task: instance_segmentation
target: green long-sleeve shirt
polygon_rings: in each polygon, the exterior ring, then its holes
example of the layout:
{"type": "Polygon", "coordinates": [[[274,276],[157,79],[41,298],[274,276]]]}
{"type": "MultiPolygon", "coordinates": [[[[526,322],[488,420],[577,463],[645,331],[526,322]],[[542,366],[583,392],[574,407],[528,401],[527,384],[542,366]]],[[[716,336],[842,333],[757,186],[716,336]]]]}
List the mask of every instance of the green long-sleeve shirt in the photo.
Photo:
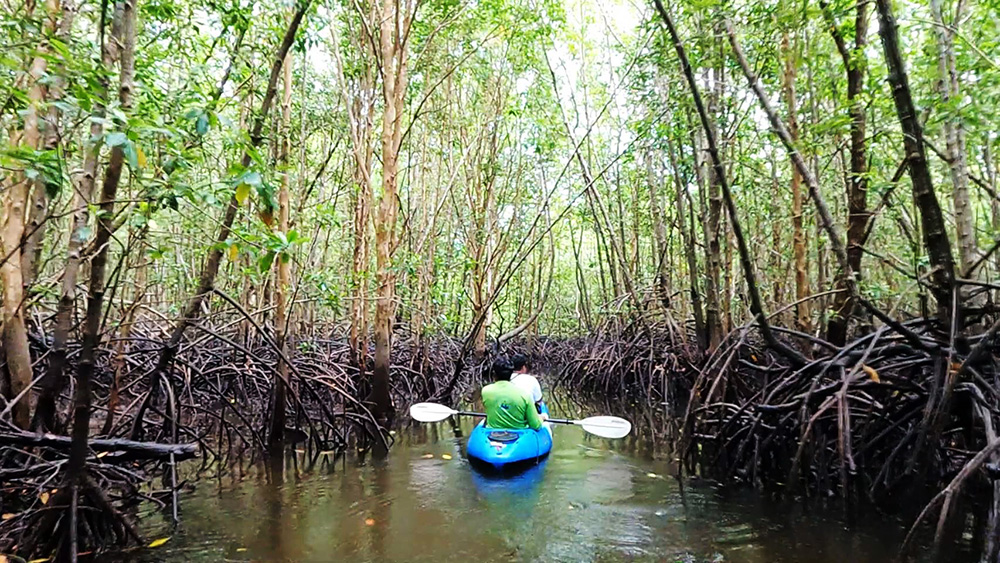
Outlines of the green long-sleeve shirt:
{"type": "Polygon", "coordinates": [[[521,389],[509,381],[502,380],[486,386],[482,390],[482,398],[487,416],[487,426],[491,428],[504,429],[523,429],[529,427],[536,430],[542,427],[543,423],[533,403],[521,389]]]}

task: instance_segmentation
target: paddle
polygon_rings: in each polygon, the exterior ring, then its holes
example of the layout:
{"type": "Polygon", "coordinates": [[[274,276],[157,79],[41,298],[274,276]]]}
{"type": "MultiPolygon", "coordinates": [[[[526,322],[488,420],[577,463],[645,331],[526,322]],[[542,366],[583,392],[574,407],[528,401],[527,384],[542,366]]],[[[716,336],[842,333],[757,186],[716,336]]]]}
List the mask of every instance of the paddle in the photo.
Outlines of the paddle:
{"type": "MultiPolygon", "coordinates": [[[[580,426],[587,432],[601,437],[615,439],[625,437],[631,431],[631,422],[622,418],[611,416],[595,416],[579,420],[558,419],[550,418],[546,422],[561,424],[567,424],[580,426]]],[[[457,411],[446,406],[434,403],[425,402],[415,404],[410,407],[409,413],[412,418],[420,422],[439,422],[453,415],[459,415],[485,417],[484,413],[465,411],[457,411]]]]}

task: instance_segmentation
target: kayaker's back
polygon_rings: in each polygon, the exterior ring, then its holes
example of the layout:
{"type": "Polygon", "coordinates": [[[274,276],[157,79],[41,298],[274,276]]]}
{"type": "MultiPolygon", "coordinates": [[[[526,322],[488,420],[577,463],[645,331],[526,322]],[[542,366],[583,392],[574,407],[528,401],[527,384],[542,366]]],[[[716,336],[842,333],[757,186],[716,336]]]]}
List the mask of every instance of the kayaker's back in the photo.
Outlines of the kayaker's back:
{"type": "Polygon", "coordinates": [[[534,413],[534,406],[524,394],[522,390],[509,381],[501,380],[486,386],[482,390],[482,399],[487,415],[486,426],[492,429],[524,429],[529,427],[529,417],[534,413]]]}

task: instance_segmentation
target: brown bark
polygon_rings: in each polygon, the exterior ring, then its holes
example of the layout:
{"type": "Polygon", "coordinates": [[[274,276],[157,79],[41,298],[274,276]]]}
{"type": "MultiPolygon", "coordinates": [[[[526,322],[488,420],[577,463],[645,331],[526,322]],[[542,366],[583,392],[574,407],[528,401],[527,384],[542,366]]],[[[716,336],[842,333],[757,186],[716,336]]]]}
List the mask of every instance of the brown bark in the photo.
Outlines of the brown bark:
{"type": "Polygon", "coordinates": [[[889,0],[875,0],[880,23],[879,30],[898,118],[901,126],[914,200],[920,212],[924,246],[927,250],[932,271],[930,273],[931,291],[937,302],[937,316],[947,334],[951,325],[952,310],[954,304],[958,326],[962,326],[961,308],[952,302],[955,276],[955,265],[944,219],[933,185],[924,149],[923,134],[910,92],[909,83],[899,45],[898,29],[889,0]]]}
{"type": "MultiPolygon", "coordinates": [[[[101,333],[100,329],[105,289],[105,270],[108,259],[115,200],[124,164],[124,145],[118,144],[112,148],[109,162],[105,171],[100,198],[99,207],[102,213],[98,218],[95,239],[98,252],[92,259],[82,345],[78,367],[73,409],[72,443],[67,467],[66,482],[78,495],[85,488],[87,479],[86,462],[91,412],[91,379],[94,372],[97,349],[100,343],[101,333]]],[[[118,3],[122,11],[119,101],[121,110],[127,114],[131,109],[134,84],[136,9],[135,0],[123,0],[118,3]]],[[[71,558],[75,560],[77,551],[75,527],[78,521],[75,511],[70,515],[71,540],[69,547],[71,558]]]]}
{"type": "MultiPolygon", "coordinates": [[[[988,135],[984,144],[983,155],[984,166],[988,184],[993,192],[996,193],[998,186],[996,165],[993,160],[993,154],[988,135]]],[[[996,198],[991,198],[991,222],[994,233],[1000,232],[1000,199],[996,198]]],[[[1000,253],[994,252],[993,262],[995,271],[1000,273],[1000,253]]]]}
{"type": "MultiPolygon", "coordinates": [[[[668,280],[667,245],[666,229],[660,203],[659,185],[660,181],[655,172],[651,151],[647,151],[645,155],[647,174],[647,187],[649,192],[650,208],[650,215],[654,224],[654,244],[655,254],[653,262],[656,268],[657,282],[657,288],[661,303],[665,309],[669,309],[670,305],[668,280]]],[[[638,247],[638,239],[636,234],[635,243],[638,247]]],[[[683,217],[680,222],[683,224],[683,217]]],[[[676,179],[676,169],[674,174],[676,179]]]]}
{"type": "Polygon", "coordinates": [[[687,263],[689,279],[691,304],[695,326],[696,339],[700,350],[704,352],[708,347],[708,343],[702,304],[698,284],[697,258],[694,237],[695,229],[693,208],[689,216],[686,210],[685,203],[689,196],[681,180],[678,164],[673,145],[668,139],[667,144],[675,186],[675,201],[678,212],[678,220],[685,250],[685,258],[687,263]]]}
{"type": "MultiPolygon", "coordinates": [[[[868,2],[858,0],[856,9],[853,51],[849,50],[828,6],[824,1],[820,4],[838,50],[842,58],[848,81],[847,92],[851,122],[850,173],[847,198],[848,205],[847,260],[857,279],[860,279],[865,235],[870,214],[867,208],[867,153],[865,105],[862,98],[866,65],[866,59],[863,53],[867,42],[868,18],[868,2]]],[[[846,343],[848,325],[856,302],[841,276],[837,280],[836,288],[840,290],[834,298],[831,317],[827,329],[827,340],[840,347],[846,343]]]]}
{"type": "Polygon", "coordinates": [[[738,247],[742,267],[750,300],[750,308],[755,317],[761,334],[769,346],[797,366],[805,365],[806,361],[802,355],[775,338],[763,309],[749,252],[739,221],[715,138],[715,132],[711,123],[683,45],[672,20],[660,0],[654,0],[656,7],[667,26],[674,47],[679,59],[694,100],[708,144],[708,150],[716,177],[719,183],[738,247]]]}
{"type": "Polygon", "coordinates": [[[870,312],[907,339],[910,344],[922,350],[930,349],[919,336],[876,308],[860,295],[853,271],[848,263],[845,245],[827,204],[820,191],[818,182],[793,142],[787,129],[778,117],[777,112],[771,103],[760,81],[751,68],[741,48],[731,21],[727,18],[725,22],[726,31],[735,57],[766,114],[773,129],[785,146],[787,152],[809,188],[809,194],[815,205],[822,227],[826,232],[846,285],[852,296],[870,312]]]}
{"type": "MultiPolygon", "coordinates": [[[[277,276],[275,284],[276,311],[275,316],[275,342],[282,354],[278,361],[278,369],[272,383],[271,414],[268,439],[268,455],[270,476],[273,483],[283,483],[284,448],[285,450],[284,433],[286,413],[286,383],[289,379],[289,367],[283,358],[288,356],[289,303],[287,292],[291,285],[290,256],[286,253],[281,253],[277,258],[277,276]]],[[[278,228],[279,232],[287,236],[289,229],[289,154],[291,118],[292,74],[293,55],[288,53],[283,64],[283,85],[282,108],[281,143],[279,161],[285,171],[282,175],[278,198],[279,209],[278,228]]]]}
{"type": "MultiPolygon", "coordinates": [[[[374,151],[371,136],[374,127],[375,105],[375,82],[373,64],[366,60],[362,61],[363,68],[360,77],[349,82],[344,72],[335,25],[331,27],[334,54],[348,116],[349,129],[352,146],[354,192],[353,197],[353,254],[352,258],[349,345],[351,362],[363,379],[367,369],[368,329],[369,310],[368,300],[370,252],[369,221],[371,214],[373,157],[374,151]]],[[[359,34],[352,38],[355,48],[362,54],[362,58],[373,57],[372,44],[359,34]]],[[[373,13],[368,16],[372,21],[374,17],[375,2],[371,6],[373,13]]]]}
{"type": "MultiPolygon", "coordinates": [[[[43,180],[38,179],[33,182],[29,217],[25,232],[21,258],[22,281],[26,293],[33,284],[38,274],[39,256],[45,235],[49,201],[47,187],[43,180]]],[[[41,148],[46,151],[55,151],[59,141],[59,121],[61,113],[56,102],[63,98],[65,82],[63,65],[57,63],[48,88],[43,86],[43,98],[47,100],[49,105],[41,125],[42,143],[41,148]]],[[[55,34],[59,41],[65,42],[70,34],[75,15],[75,7],[72,0],[68,0],[61,6],[59,0],[46,0],[47,17],[44,28],[46,34],[55,34]]],[[[45,42],[40,45],[41,54],[51,57],[45,42]]]]}
{"type": "MultiPolygon", "coordinates": [[[[722,267],[721,234],[721,217],[723,201],[720,186],[719,171],[709,159],[703,162],[707,169],[708,189],[708,213],[705,227],[707,243],[706,248],[706,326],[708,334],[708,351],[714,351],[721,342],[724,334],[721,278],[722,267]]],[[[711,71],[712,87],[709,91],[707,112],[710,117],[716,116],[722,84],[722,71],[718,67],[721,62],[711,71]]],[[[714,141],[717,134],[717,126],[715,121],[710,121],[708,125],[712,128],[711,135],[714,141]]],[[[699,153],[704,149],[698,147],[699,153]]],[[[710,135],[706,132],[706,138],[710,135]]]]}
{"type": "MultiPolygon", "coordinates": [[[[6,359],[9,382],[4,386],[7,400],[12,400],[30,385],[32,378],[31,359],[25,324],[25,282],[22,269],[23,253],[22,239],[25,234],[25,224],[32,184],[42,183],[30,180],[23,169],[10,174],[3,185],[3,219],[0,225],[0,250],[5,259],[0,265],[0,280],[2,284],[2,308],[0,316],[2,331],[0,338],[6,359]]],[[[12,131],[9,140],[12,149],[24,148],[36,152],[41,146],[40,115],[48,90],[43,83],[48,63],[49,42],[42,40],[30,62],[27,74],[27,106],[24,112],[22,131],[12,131]]],[[[19,428],[27,428],[30,421],[30,402],[28,397],[22,397],[12,410],[13,421],[19,428]]],[[[60,9],[57,1],[47,0],[45,5],[47,14],[45,28],[46,34],[53,34],[60,9]]]]}
{"type": "MultiPolygon", "coordinates": [[[[35,430],[56,431],[60,425],[56,419],[56,401],[66,382],[64,372],[77,293],[77,282],[82,259],[82,251],[88,239],[89,205],[93,198],[96,182],[104,130],[103,126],[108,86],[106,79],[103,74],[99,78],[87,144],[85,150],[82,176],[75,190],[72,220],[69,235],[66,262],[62,276],[60,298],[57,304],[53,332],[53,340],[45,374],[41,380],[39,394],[31,427],[35,430]]],[[[101,57],[104,67],[110,69],[118,60],[124,13],[124,3],[116,3],[112,17],[111,28],[111,39],[103,44],[101,57]]]]}
{"type": "MultiPolygon", "coordinates": [[[[149,392],[134,420],[131,436],[136,439],[141,431],[141,422],[147,406],[158,394],[157,390],[161,376],[169,370],[178,351],[186,329],[200,316],[202,306],[212,291],[227,241],[240,204],[233,193],[227,205],[216,243],[210,251],[199,278],[198,289],[186,305],[182,316],[175,326],[168,341],[160,353],[156,366],[149,373],[149,392]]],[[[299,5],[285,33],[271,68],[267,89],[261,104],[261,110],[255,120],[250,136],[251,148],[259,147],[263,139],[263,128],[277,91],[277,81],[280,74],[283,61],[289,50],[311,0],[303,0],[299,5]]],[[[245,151],[242,160],[242,168],[249,168],[252,161],[251,151],[245,151]]]]}
{"type": "Polygon", "coordinates": [[[371,399],[374,405],[373,414],[382,423],[389,423],[394,413],[390,393],[390,358],[392,329],[395,313],[395,274],[393,270],[393,256],[397,242],[396,221],[398,206],[398,161],[402,130],[402,122],[408,78],[407,66],[410,25],[415,14],[416,4],[406,0],[383,0],[380,16],[379,42],[383,81],[382,85],[384,108],[382,119],[382,189],[375,228],[377,280],[377,296],[374,329],[375,351],[371,399]]]}
{"type": "MultiPolygon", "coordinates": [[[[974,227],[975,215],[970,203],[968,171],[966,156],[965,132],[959,115],[949,115],[942,121],[946,144],[946,152],[953,188],[953,198],[956,234],[960,271],[968,271],[976,261],[977,247],[974,227]]],[[[932,15],[936,23],[935,29],[938,47],[938,70],[940,75],[937,85],[942,105],[947,107],[961,100],[960,83],[956,67],[956,57],[954,49],[954,30],[952,26],[960,20],[962,3],[958,3],[952,22],[946,22],[942,9],[941,0],[931,0],[930,4],[932,15]]]]}
{"type": "MultiPolygon", "coordinates": [[[[806,236],[803,226],[803,208],[802,177],[793,162],[791,183],[792,201],[793,252],[794,257],[796,313],[795,324],[796,329],[807,334],[811,332],[811,324],[809,303],[807,299],[810,293],[809,288],[806,241],[806,236]]],[[[783,87],[788,115],[788,130],[793,142],[797,144],[799,135],[798,114],[795,86],[797,70],[796,54],[792,49],[787,32],[782,37],[781,46],[785,56],[785,63],[783,77],[783,87]]]]}

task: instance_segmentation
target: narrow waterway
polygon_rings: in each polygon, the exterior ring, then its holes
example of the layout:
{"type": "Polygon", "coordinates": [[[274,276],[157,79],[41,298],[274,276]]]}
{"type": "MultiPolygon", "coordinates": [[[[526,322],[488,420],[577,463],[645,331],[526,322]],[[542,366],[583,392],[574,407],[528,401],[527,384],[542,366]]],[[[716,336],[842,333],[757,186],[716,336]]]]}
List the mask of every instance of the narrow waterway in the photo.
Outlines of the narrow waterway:
{"type": "MultiPolygon", "coordinates": [[[[269,488],[258,478],[196,481],[195,491],[183,495],[180,527],[171,530],[157,511],[145,515],[144,527],[149,537],[171,536],[165,545],[131,554],[129,561],[456,561],[596,561],[885,563],[892,561],[907,523],[883,517],[848,524],[838,509],[770,500],[752,491],[725,491],[705,481],[688,481],[683,488],[671,475],[671,464],[641,440],[610,441],[589,437],[576,427],[556,426],[554,451],[545,461],[516,475],[500,477],[480,473],[464,459],[464,440],[446,423],[400,430],[388,460],[359,465],[350,461],[290,478],[282,489],[269,488]]],[[[461,434],[466,436],[474,421],[462,420],[461,434]]]]}

